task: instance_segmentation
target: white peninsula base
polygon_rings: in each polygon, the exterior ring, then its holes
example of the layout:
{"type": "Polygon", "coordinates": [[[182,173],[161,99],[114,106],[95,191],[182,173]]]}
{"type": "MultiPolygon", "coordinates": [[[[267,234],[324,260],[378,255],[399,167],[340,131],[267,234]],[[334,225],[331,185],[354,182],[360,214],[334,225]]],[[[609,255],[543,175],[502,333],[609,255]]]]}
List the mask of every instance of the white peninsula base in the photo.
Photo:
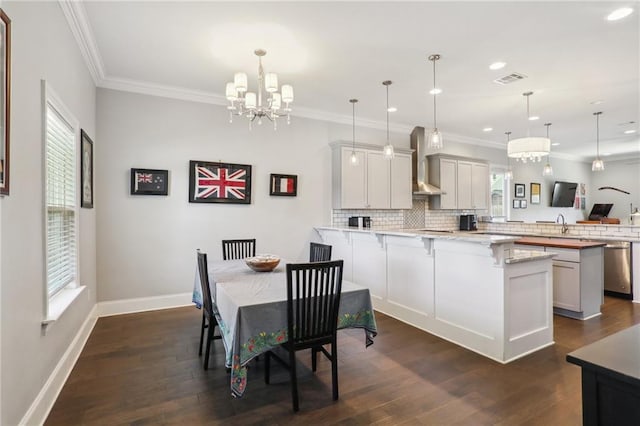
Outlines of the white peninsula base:
{"type": "Polygon", "coordinates": [[[376,231],[318,227],[316,229],[324,242],[333,246],[333,258],[345,260],[344,278],[370,288],[376,310],[502,363],[506,363],[553,344],[552,281],[552,255],[542,252],[526,252],[513,249],[514,238],[471,234],[437,235],[407,231],[376,231]]]}

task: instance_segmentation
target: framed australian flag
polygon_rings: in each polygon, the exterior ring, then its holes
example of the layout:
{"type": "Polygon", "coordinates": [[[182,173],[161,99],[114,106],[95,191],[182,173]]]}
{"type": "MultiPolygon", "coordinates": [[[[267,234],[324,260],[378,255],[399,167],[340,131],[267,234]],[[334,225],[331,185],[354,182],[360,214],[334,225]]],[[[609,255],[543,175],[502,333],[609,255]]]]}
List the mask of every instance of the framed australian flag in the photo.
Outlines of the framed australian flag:
{"type": "Polygon", "coordinates": [[[197,161],[189,161],[189,202],[196,203],[220,203],[251,204],[251,165],[197,161]]]}
{"type": "Polygon", "coordinates": [[[297,196],[297,175],[271,174],[270,179],[271,182],[270,187],[270,195],[275,196],[297,196]]]}
{"type": "Polygon", "coordinates": [[[131,195],[168,195],[168,170],[146,169],[131,168],[131,195]]]}

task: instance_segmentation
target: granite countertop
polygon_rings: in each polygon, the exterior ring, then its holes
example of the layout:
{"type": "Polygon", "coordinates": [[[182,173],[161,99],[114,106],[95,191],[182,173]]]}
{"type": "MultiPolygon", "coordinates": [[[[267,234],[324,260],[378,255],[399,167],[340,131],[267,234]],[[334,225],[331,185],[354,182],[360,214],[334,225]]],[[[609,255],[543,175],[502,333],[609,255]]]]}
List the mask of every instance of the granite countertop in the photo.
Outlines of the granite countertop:
{"type": "Polygon", "coordinates": [[[559,234],[550,234],[527,232],[506,232],[483,230],[478,231],[478,233],[481,233],[497,235],[506,235],[522,237],[536,237],[560,239],[590,241],[605,241],[603,242],[612,241],[617,241],[640,242],[640,239],[627,236],[616,236],[612,235],[592,236],[559,234]]]}
{"type": "Polygon", "coordinates": [[[337,230],[353,232],[368,233],[399,236],[451,240],[470,242],[487,245],[511,243],[519,239],[520,237],[509,235],[501,235],[484,233],[480,233],[472,231],[441,231],[430,229],[385,228],[383,227],[363,228],[349,227],[325,226],[318,226],[314,229],[321,230],[337,230]]]}
{"type": "Polygon", "coordinates": [[[557,255],[551,252],[540,251],[534,250],[526,250],[512,249],[510,255],[510,257],[506,258],[504,262],[507,264],[519,263],[538,260],[549,259],[557,255]]]}

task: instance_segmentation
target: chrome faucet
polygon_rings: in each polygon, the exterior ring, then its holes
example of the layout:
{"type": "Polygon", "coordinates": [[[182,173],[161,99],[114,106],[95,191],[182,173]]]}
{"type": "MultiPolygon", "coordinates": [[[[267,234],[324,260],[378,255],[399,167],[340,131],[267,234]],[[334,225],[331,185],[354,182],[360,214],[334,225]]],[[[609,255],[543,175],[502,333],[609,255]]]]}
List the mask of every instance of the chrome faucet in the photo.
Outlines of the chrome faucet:
{"type": "Polygon", "coordinates": [[[564,234],[567,232],[568,232],[568,227],[566,224],[565,217],[562,215],[564,214],[559,214],[556,220],[556,223],[559,223],[558,220],[561,219],[562,229],[561,228],[561,233],[564,234]]]}

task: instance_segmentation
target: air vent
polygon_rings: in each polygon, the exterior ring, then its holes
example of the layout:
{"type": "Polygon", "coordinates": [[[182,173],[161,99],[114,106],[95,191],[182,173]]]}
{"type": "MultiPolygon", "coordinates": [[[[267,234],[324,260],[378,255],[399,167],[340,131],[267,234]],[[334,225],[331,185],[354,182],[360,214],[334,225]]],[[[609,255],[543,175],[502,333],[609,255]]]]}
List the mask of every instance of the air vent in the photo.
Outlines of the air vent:
{"type": "Polygon", "coordinates": [[[503,85],[509,84],[523,79],[528,77],[524,75],[519,73],[512,73],[508,75],[498,79],[494,80],[495,83],[503,85]]]}

